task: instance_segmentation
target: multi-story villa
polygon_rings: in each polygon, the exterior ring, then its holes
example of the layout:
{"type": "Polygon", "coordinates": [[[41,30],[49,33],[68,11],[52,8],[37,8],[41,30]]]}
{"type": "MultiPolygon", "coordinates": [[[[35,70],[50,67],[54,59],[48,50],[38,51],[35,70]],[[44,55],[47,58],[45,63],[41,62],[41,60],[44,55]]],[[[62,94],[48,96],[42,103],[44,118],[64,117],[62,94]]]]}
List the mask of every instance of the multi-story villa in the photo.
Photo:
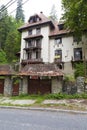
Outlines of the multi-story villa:
{"type": "MultiPolygon", "coordinates": [[[[34,15],[29,18],[28,23],[23,26],[19,28],[19,30],[22,34],[21,39],[21,51],[20,62],[22,66],[27,65],[25,64],[38,63],[36,64],[43,63],[56,63],[60,69],[67,74],[69,74],[73,73],[73,63],[76,62],[83,61],[84,54],[83,51],[83,44],[82,40],[84,39],[85,40],[83,36],[81,40],[81,41],[78,45],[76,37],[73,36],[73,33],[71,33],[68,31],[64,29],[64,24],[55,22],[48,18],[41,12],[39,15],[37,14],[34,15]]],[[[85,55],[87,59],[87,48],[85,48],[85,55]]]]}

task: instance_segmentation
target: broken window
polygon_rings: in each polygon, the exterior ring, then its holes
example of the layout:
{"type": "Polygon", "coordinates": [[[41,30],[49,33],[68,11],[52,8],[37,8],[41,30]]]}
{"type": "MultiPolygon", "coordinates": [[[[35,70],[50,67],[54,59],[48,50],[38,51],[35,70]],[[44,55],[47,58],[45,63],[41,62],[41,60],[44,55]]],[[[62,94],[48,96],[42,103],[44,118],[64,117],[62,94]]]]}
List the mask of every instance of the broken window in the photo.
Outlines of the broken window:
{"type": "Polygon", "coordinates": [[[82,48],[74,48],[74,60],[82,60],[82,48]]]}

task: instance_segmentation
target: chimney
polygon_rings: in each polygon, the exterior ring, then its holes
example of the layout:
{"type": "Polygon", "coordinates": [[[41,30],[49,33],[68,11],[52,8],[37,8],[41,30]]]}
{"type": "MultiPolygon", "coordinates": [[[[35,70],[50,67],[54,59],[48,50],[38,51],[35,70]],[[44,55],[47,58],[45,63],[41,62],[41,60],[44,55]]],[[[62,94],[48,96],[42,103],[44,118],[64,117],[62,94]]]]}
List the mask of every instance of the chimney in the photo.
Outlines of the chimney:
{"type": "Polygon", "coordinates": [[[42,10],[40,13],[43,14],[42,10]]]}

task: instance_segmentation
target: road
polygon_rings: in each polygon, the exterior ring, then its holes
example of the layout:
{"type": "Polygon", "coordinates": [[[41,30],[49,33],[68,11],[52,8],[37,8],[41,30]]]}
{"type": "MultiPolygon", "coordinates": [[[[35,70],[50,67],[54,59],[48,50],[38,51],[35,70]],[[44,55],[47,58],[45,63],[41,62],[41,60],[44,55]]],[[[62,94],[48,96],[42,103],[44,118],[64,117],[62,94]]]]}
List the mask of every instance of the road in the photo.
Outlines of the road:
{"type": "Polygon", "coordinates": [[[41,111],[29,110],[25,110],[9,109],[0,109],[0,130],[87,130],[87,115],[67,113],[55,112],[41,111]]]}

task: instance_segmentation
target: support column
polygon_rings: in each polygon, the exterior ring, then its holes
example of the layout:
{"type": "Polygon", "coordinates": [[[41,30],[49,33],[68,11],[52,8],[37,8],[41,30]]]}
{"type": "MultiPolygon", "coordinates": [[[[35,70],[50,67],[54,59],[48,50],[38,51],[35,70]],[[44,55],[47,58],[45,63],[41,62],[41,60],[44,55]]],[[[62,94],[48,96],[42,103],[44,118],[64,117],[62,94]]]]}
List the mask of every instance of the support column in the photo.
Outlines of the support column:
{"type": "Polygon", "coordinates": [[[19,94],[28,94],[28,77],[25,76],[21,79],[20,88],[21,89],[19,94]]]}
{"type": "Polygon", "coordinates": [[[4,96],[11,96],[12,94],[12,81],[11,76],[7,76],[5,77],[4,88],[4,96]]]}
{"type": "Polygon", "coordinates": [[[56,78],[58,77],[52,79],[52,93],[58,93],[62,92],[62,81],[58,79],[56,78]]]}

